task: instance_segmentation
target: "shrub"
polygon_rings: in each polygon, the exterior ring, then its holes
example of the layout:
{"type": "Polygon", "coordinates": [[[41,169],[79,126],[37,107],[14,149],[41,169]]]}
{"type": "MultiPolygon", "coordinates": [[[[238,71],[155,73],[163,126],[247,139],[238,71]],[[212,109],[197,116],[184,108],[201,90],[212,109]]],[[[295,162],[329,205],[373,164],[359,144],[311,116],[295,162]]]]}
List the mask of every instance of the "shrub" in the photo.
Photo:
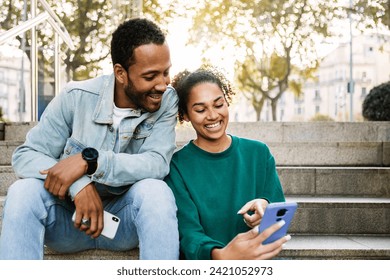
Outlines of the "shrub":
{"type": "Polygon", "coordinates": [[[0,108],[0,122],[5,122],[5,119],[3,117],[3,111],[1,105],[0,108]]]}
{"type": "Polygon", "coordinates": [[[390,81],[379,85],[371,89],[369,93],[364,100],[362,107],[362,113],[364,118],[369,121],[390,121],[390,81]]]}

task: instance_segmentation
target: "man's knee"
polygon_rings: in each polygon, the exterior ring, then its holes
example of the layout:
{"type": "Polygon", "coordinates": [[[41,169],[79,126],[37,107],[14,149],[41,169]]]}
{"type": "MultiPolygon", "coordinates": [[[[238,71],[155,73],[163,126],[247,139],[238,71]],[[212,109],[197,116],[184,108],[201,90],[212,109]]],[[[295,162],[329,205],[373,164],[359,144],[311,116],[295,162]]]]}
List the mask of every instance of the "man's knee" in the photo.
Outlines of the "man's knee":
{"type": "Polygon", "coordinates": [[[33,196],[41,191],[45,190],[43,186],[43,181],[38,179],[29,178],[27,179],[20,179],[16,181],[9,187],[8,191],[7,196],[12,196],[20,197],[33,196]]]}
{"type": "Polygon", "coordinates": [[[14,209],[17,207],[27,208],[30,204],[31,205],[37,204],[43,192],[47,192],[46,191],[43,186],[43,181],[36,179],[19,179],[10,186],[8,190],[5,205],[14,209]]]}
{"type": "Polygon", "coordinates": [[[168,206],[176,206],[175,201],[173,193],[169,187],[164,181],[156,179],[145,179],[140,181],[133,185],[137,197],[141,198],[144,203],[149,203],[154,205],[155,207],[161,204],[168,206]]]}

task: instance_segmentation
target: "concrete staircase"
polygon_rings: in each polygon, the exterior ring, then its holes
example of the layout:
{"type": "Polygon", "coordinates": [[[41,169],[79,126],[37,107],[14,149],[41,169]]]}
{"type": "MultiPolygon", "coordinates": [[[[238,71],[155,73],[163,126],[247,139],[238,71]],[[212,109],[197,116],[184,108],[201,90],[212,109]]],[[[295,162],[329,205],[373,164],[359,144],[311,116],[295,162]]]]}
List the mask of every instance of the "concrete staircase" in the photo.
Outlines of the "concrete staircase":
{"type": "MultiPolygon", "coordinates": [[[[278,172],[288,200],[298,202],[299,208],[290,229],[293,238],[278,257],[289,259],[390,259],[390,122],[345,123],[326,122],[322,123],[230,123],[229,133],[262,141],[268,144],[276,159],[278,172]]],[[[11,152],[23,142],[26,133],[35,123],[12,123],[4,126],[3,130],[4,140],[0,141],[0,212],[9,185],[16,179],[10,164],[11,152]]],[[[138,250],[120,253],[94,250],[76,254],[60,254],[46,249],[45,259],[138,259],[138,250]]],[[[177,127],[177,144],[179,148],[195,136],[191,127],[177,127]]],[[[0,138],[2,134],[0,125],[0,138]]]]}

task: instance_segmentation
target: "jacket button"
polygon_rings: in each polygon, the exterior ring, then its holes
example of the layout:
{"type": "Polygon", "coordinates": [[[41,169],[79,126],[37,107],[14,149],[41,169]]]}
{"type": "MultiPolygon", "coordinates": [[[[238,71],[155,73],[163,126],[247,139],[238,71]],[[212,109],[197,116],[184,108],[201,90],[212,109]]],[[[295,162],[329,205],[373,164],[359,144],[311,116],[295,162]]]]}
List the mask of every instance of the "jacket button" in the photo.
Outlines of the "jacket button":
{"type": "Polygon", "coordinates": [[[114,131],[113,125],[112,127],[111,124],[109,127],[109,131],[112,132],[114,131]]]}

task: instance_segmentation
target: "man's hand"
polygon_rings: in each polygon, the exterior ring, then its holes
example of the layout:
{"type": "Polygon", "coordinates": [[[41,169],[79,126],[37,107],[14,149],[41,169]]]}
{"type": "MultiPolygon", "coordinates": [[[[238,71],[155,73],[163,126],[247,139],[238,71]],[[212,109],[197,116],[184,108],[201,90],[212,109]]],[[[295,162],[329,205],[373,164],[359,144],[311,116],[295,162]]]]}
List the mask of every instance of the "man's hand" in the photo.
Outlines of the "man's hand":
{"type": "Polygon", "coordinates": [[[74,201],[76,208],[76,216],[74,224],[76,228],[78,228],[83,231],[88,235],[96,239],[101,233],[103,229],[103,208],[101,199],[93,183],[90,183],[78,193],[75,197],[74,201]],[[80,222],[83,219],[89,220],[89,226],[84,225],[80,222]]]}
{"type": "Polygon", "coordinates": [[[69,188],[74,182],[85,174],[88,167],[86,162],[79,153],[71,156],[59,162],[52,167],[46,170],[40,171],[40,173],[47,176],[45,180],[44,187],[52,194],[59,197],[60,199],[64,199],[67,192],[69,188]]]}
{"type": "Polygon", "coordinates": [[[264,214],[265,209],[268,204],[268,201],[264,199],[255,199],[248,202],[239,210],[237,214],[242,214],[244,219],[244,221],[248,226],[252,228],[260,224],[260,222],[264,214]],[[250,211],[254,213],[251,214],[247,213],[250,211]]]}
{"type": "Polygon", "coordinates": [[[258,226],[244,233],[239,234],[230,242],[223,248],[219,249],[216,248],[212,250],[212,259],[237,260],[256,260],[271,259],[279,254],[282,249],[282,245],[292,238],[290,235],[281,238],[270,244],[262,245],[262,242],[268,238],[273,233],[279,229],[283,226],[284,221],[274,224],[260,234],[259,234],[258,230],[258,226]]]}

